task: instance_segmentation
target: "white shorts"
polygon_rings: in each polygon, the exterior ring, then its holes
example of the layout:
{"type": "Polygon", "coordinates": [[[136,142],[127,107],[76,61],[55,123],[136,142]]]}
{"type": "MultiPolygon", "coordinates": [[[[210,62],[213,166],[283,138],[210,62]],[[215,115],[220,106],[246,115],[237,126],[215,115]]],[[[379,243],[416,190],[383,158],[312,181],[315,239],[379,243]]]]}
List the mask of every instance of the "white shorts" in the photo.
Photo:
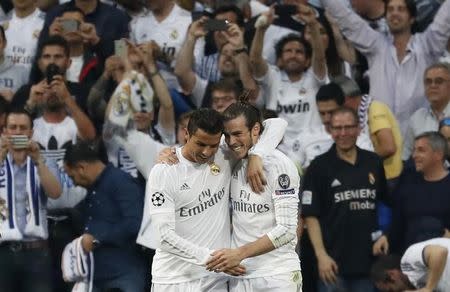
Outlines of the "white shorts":
{"type": "Polygon", "coordinates": [[[225,276],[219,276],[215,277],[203,277],[203,278],[187,282],[178,283],[170,284],[162,284],[152,283],[151,292],[206,292],[210,291],[219,292],[228,292],[228,282],[229,278],[225,276]]]}
{"type": "Polygon", "coordinates": [[[300,271],[294,271],[289,273],[270,276],[254,278],[233,278],[229,280],[230,292],[302,292],[302,275],[300,271]]]}

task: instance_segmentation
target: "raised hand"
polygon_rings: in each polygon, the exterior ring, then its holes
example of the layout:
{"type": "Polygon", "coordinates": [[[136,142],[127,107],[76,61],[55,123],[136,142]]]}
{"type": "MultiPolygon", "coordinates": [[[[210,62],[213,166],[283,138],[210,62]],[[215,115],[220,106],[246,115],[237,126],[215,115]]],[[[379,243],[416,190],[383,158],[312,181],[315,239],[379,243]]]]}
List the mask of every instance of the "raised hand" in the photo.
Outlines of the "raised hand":
{"type": "Polygon", "coordinates": [[[236,49],[238,49],[244,47],[244,36],[242,31],[237,24],[230,24],[228,27],[227,32],[226,30],[223,34],[225,37],[228,43],[229,43],[236,49]]]}
{"type": "Polygon", "coordinates": [[[197,20],[191,23],[191,24],[188,30],[188,34],[196,39],[202,37],[204,37],[207,33],[207,32],[204,27],[204,25],[206,21],[208,18],[204,16],[197,20]]]}

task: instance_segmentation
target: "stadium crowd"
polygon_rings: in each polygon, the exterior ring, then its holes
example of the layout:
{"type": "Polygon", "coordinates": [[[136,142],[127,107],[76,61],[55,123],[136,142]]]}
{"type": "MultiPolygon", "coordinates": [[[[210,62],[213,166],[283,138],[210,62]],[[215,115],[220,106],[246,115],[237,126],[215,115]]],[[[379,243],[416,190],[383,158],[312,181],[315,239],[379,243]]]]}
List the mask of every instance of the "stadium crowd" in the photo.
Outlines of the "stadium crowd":
{"type": "Polygon", "coordinates": [[[183,292],[187,291],[282,292],[450,291],[450,0],[1,0],[0,7],[0,292],[183,292]]]}

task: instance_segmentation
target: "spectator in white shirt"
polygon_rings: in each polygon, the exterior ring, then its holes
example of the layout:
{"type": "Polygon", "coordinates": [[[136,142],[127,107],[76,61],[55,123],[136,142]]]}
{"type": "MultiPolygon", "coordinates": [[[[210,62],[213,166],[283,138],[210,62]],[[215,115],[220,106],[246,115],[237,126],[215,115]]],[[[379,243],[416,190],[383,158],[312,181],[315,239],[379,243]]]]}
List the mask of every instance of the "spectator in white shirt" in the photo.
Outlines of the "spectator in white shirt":
{"type": "Polygon", "coordinates": [[[450,115],[450,66],[445,63],[438,63],[431,66],[425,71],[424,78],[424,84],[427,98],[429,103],[428,107],[419,109],[410,117],[407,130],[404,136],[404,145],[402,159],[406,161],[409,159],[412,153],[414,144],[414,138],[419,135],[427,131],[437,131],[440,120],[450,115]]]}
{"type": "Polygon", "coordinates": [[[390,31],[389,35],[382,34],[371,28],[368,23],[340,1],[322,0],[324,6],[336,20],[344,36],[348,38],[359,51],[369,60],[370,95],[388,105],[398,120],[403,134],[405,133],[409,117],[419,108],[425,104],[423,83],[418,81],[422,79],[422,74],[429,65],[434,63],[442,56],[450,34],[450,1],[445,1],[431,24],[423,33],[413,35],[412,30],[417,12],[414,0],[388,0],[386,6],[386,19],[390,31]]]}
{"type": "Polygon", "coordinates": [[[450,267],[448,253],[450,246],[450,239],[446,238],[435,238],[433,239],[417,243],[409,247],[401,258],[399,256],[389,255],[381,257],[373,266],[371,272],[371,277],[377,287],[381,291],[415,291],[428,292],[435,291],[442,292],[449,291],[450,287],[450,267]]]}

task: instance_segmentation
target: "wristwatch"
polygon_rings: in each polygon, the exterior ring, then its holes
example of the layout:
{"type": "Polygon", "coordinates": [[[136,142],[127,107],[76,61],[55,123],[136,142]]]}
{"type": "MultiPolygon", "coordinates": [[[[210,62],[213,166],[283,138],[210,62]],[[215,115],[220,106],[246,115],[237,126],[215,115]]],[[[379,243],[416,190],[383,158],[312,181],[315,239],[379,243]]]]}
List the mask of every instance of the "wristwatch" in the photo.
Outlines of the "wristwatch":
{"type": "Polygon", "coordinates": [[[97,249],[101,244],[99,240],[98,239],[94,239],[92,242],[93,246],[93,250],[97,249]]]}

